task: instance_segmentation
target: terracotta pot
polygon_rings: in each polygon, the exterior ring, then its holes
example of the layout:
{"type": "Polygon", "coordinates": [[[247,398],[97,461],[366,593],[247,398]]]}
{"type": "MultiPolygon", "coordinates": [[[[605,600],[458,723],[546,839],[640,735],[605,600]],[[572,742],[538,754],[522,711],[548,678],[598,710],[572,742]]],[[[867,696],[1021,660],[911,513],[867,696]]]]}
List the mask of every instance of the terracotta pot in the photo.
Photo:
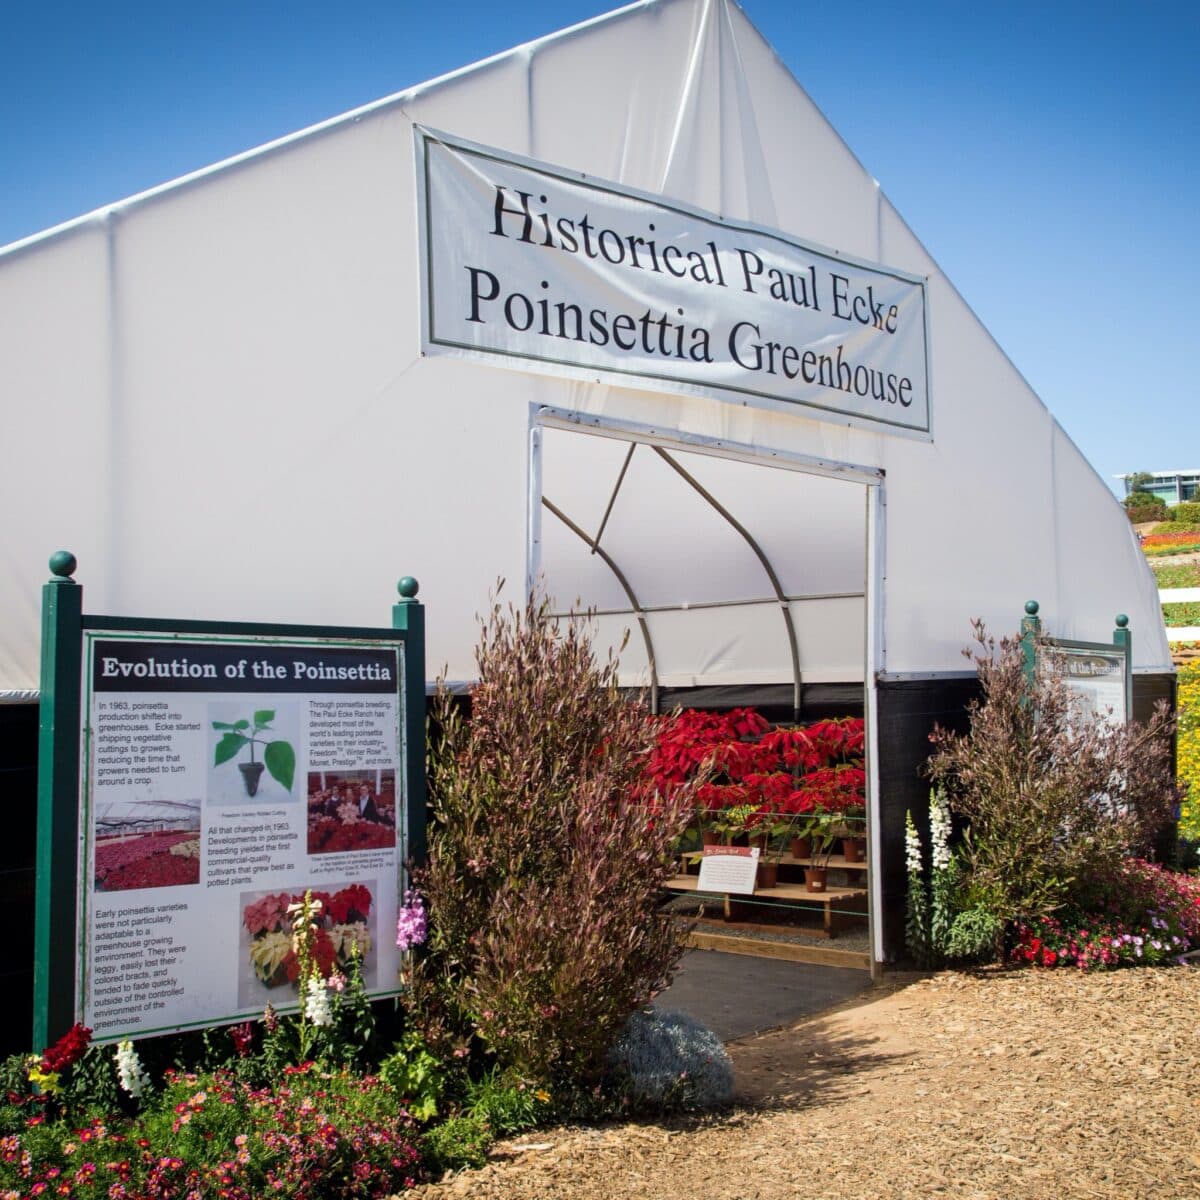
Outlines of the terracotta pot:
{"type": "Polygon", "coordinates": [[[807,837],[793,837],[791,840],[790,849],[791,853],[794,858],[803,859],[809,858],[812,852],[811,839],[807,837]]]}
{"type": "Polygon", "coordinates": [[[778,886],[778,863],[774,861],[766,861],[760,860],[757,866],[756,883],[756,889],[770,889],[778,886]]]}
{"type": "Polygon", "coordinates": [[[827,869],[823,867],[810,867],[805,869],[805,877],[806,891],[813,893],[822,893],[826,891],[827,869]]]}
{"type": "Polygon", "coordinates": [[[865,839],[857,838],[843,838],[842,843],[844,858],[847,863],[860,863],[864,861],[865,853],[865,839]]]}
{"type": "Polygon", "coordinates": [[[717,831],[709,829],[704,829],[701,834],[702,838],[702,845],[706,846],[715,845],[719,845],[721,841],[720,835],[717,831]]]}

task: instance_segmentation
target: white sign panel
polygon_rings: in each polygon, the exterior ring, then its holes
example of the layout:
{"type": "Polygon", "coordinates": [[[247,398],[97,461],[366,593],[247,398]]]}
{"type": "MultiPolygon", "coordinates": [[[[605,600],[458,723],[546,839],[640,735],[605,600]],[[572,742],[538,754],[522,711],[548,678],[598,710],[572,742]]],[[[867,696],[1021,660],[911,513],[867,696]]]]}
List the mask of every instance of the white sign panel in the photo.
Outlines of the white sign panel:
{"type": "Polygon", "coordinates": [[[704,848],[700,866],[698,885],[699,891],[751,895],[755,889],[758,862],[760,853],[759,848],[709,847],[704,848]]]}
{"type": "Polygon", "coordinates": [[[770,230],[735,223],[666,199],[418,129],[417,140],[422,247],[422,341],[425,352],[483,358],[513,368],[659,390],[698,394],[931,440],[925,281],[895,270],[855,260],[770,230]]]}
{"type": "Polygon", "coordinates": [[[81,815],[83,936],[79,969],[82,1018],[102,1041],[258,1016],[268,1003],[285,1011],[299,1002],[289,906],[310,890],[322,903],[315,955],[324,972],[346,969],[356,955],[370,994],[396,995],[401,957],[393,942],[404,848],[401,695],[404,650],[389,642],[171,637],[146,633],[90,632],[85,635],[84,672],[86,727],[81,815]]]}
{"type": "Polygon", "coordinates": [[[1124,649],[1111,650],[1073,646],[1068,643],[1054,643],[1054,654],[1061,665],[1063,677],[1082,715],[1106,720],[1118,725],[1127,723],[1128,719],[1126,698],[1127,660],[1124,649]]]}

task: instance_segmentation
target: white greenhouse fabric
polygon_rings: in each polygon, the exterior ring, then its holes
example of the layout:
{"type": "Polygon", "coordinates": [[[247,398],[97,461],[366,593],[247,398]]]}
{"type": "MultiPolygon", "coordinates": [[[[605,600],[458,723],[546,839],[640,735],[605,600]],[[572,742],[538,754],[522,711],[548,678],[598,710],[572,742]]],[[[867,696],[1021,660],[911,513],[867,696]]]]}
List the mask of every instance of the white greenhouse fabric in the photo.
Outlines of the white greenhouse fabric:
{"type": "MultiPolygon", "coordinates": [[[[541,559],[565,605],[577,586],[584,602],[616,608],[624,595],[541,507],[533,429],[543,407],[601,419],[622,427],[882,473],[886,518],[879,529],[885,671],[958,671],[971,616],[1012,631],[1026,599],[1037,598],[1052,633],[1106,641],[1116,611],[1130,614],[1136,670],[1171,669],[1156,593],[1119,506],[780,61],[731,0],[649,0],[387,100],[0,252],[0,512],[0,696],[37,688],[40,586],[52,550],[74,551],[89,613],[386,625],[398,576],[417,575],[429,610],[429,666],[469,679],[476,618],[500,576],[513,596],[541,559]],[[415,124],[662,195],[929,279],[933,444],[718,401],[519,374],[420,353],[414,128],[415,124]]],[[[687,460],[761,540],[789,595],[864,590],[864,487],[694,456],[687,460]]],[[[769,595],[754,557],[646,447],[635,452],[638,509],[615,511],[603,543],[637,576],[643,603],[769,595]]],[[[779,611],[765,606],[734,623],[724,609],[651,614],[662,681],[779,681],[791,678],[779,611]]],[[[805,679],[860,679],[865,633],[861,599],[793,604],[805,679]]],[[[625,443],[579,436],[582,469],[563,469],[551,450],[557,431],[543,430],[544,494],[594,530],[625,443]]],[[[632,681],[646,668],[636,631],[623,666],[632,681]]]]}

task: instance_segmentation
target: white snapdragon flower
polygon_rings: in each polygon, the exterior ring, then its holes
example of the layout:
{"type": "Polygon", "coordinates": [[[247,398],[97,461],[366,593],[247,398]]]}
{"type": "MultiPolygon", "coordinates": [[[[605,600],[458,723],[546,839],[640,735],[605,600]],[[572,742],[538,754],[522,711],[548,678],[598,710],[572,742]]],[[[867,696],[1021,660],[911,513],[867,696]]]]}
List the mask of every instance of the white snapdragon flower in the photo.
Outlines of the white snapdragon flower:
{"type": "Polygon", "coordinates": [[[143,1067],[131,1040],[125,1040],[118,1044],[115,1056],[119,1083],[122,1089],[135,1098],[140,1097],[150,1081],[149,1076],[143,1067]]]}
{"type": "Polygon", "coordinates": [[[906,815],[905,845],[906,849],[906,863],[907,873],[911,876],[921,874],[922,868],[920,840],[909,811],[906,815]]]}
{"type": "Polygon", "coordinates": [[[951,820],[948,803],[943,793],[939,790],[932,793],[930,810],[932,863],[935,870],[943,870],[949,867],[951,860],[949,845],[951,829],[951,820]]]}
{"type": "Polygon", "coordinates": [[[330,1026],[333,1021],[329,992],[324,981],[316,974],[309,977],[306,989],[305,1016],[314,1026],[330,1026]]]}

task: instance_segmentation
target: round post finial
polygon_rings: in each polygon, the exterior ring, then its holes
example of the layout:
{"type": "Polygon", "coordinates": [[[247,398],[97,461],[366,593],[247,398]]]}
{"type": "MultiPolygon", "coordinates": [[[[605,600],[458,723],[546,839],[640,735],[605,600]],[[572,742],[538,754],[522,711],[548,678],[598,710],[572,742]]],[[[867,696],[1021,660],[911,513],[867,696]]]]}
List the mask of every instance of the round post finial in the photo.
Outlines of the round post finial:
{"type": "Polygon", "coordinates": [[[1030,600],[1025,603],[1025,611],[1028,616],[1036,616],[1039,610],[1039,602],[1035,600],[1030,600]]]}
{"type": "Polygon", "coordinates": [[[1125,613],[1116,614],[1115,623],[1118,628],[1123,629],[1127,627],[1129,623],[1129,618],[1125,613]]]}
{"type": "Polygon", "coordinates": [[[397,590],[401,598],[407,600],[415,599],[419,590],[419,583],[413,576],[405,576],[398,581],[397,590]]]}
{"type": "Polygon", "coordinates": [[[62,579],[70,579],[77,567],[77,558],[68,551],[60,550],[52,554],[49,560],[49,568],[53,575],[62,579]]]}

